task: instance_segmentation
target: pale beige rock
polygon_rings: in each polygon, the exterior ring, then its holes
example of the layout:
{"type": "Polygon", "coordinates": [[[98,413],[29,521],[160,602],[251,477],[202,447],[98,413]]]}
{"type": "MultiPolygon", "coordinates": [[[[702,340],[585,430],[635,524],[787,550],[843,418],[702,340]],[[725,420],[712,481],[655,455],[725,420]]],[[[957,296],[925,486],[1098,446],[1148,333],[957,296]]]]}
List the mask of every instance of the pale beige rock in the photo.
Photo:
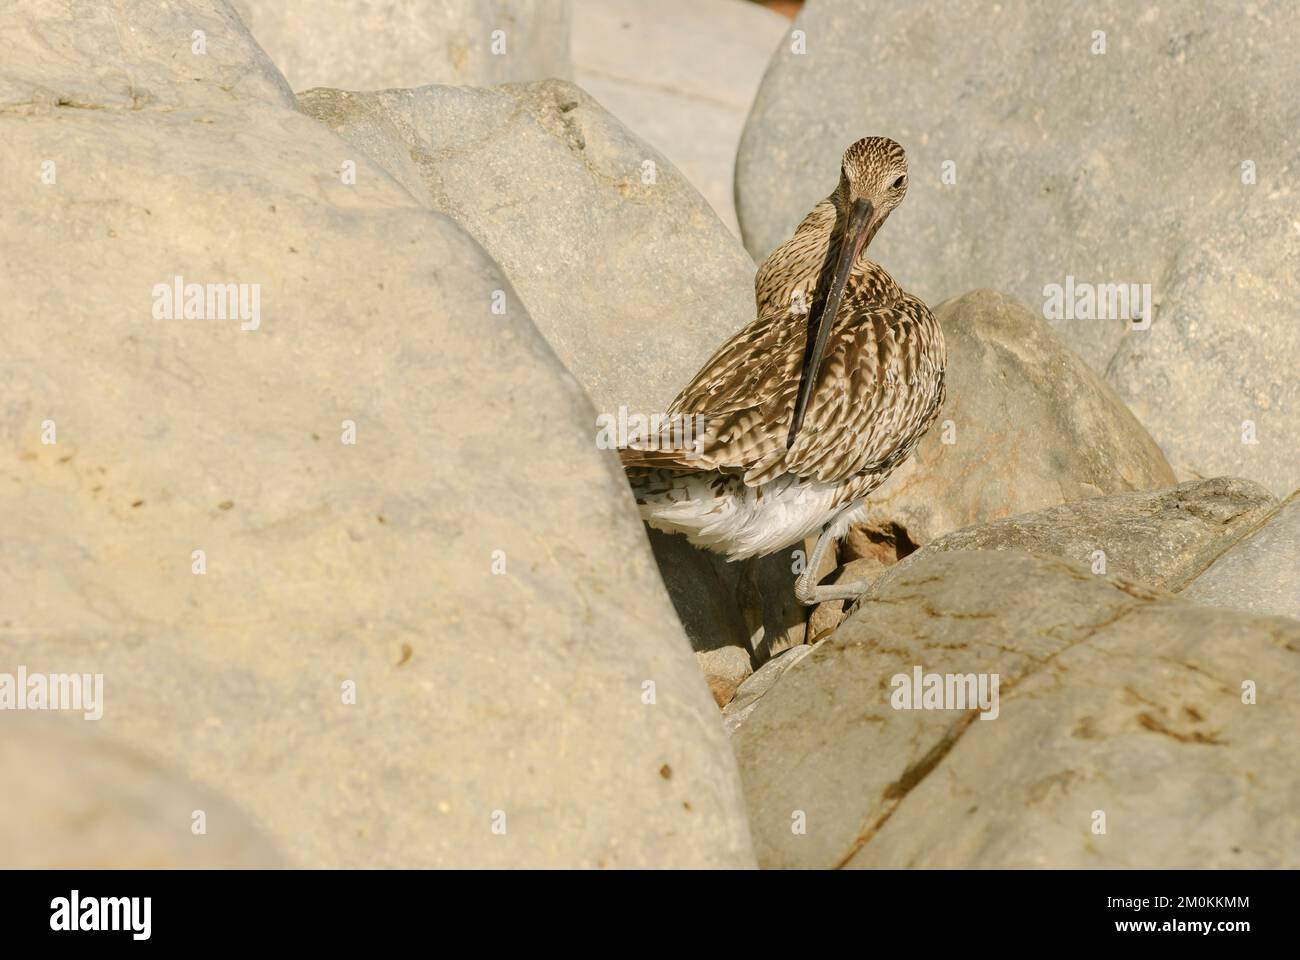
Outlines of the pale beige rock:
{"type": "Polygon", "coordinates": [[[789,31],[788,20],[746,0],[658,0],[651,4],[635,0],[575,0],[573,24],[574,80],[639,136],[668,158],[703,195],[734,236],[740,235],[734,204],[734,173],[736,150],[756,91],[773,52],[789,31]]]}
{"type": "Polygon", "coordinates": [[[729,703],[744,680],[753,673],[749,651],[745,648],[737,646],[726,646],[696,653],[697,661],[718,706],[722,707],[729,703]]]}
{"type": "Polygon", "coordinates": [[[0,726],[0,769],[6,770],[6,785],[0,796],[0,869],[168,869],[205,868],[264,869],[281,865],[278,857],[244,814],[221,797],[175,777],[141,755],[98,735],[95,723],[43,714],[4,718],[0,726]]]}
{"type": "Polygon", "coordinates": [[[1300,786],[1300,765],[1289,745],[1300,715],[1293,691],[1300,682],[1300,621],[1212,609],[1063,561],[1014,552],[964,551],[932,554],[872,595],[835,634],[788,670],[734,733],[760,865],[768,867],[1295,867],[1300,864],[1300,818],[1293,799],[1300,786]],[[894,708],[895,676],[909,679],[918,665],[926,673],[999,676],[996,719],[968,710],[894,708]],[[1105,834],[1094,833],[1098,810],[1105,814],[1105,834]],[[1255,688],[1255,703],[1242,699],[1247,680],[1255,688]]]}
{"type": "Polygon", "coordinates": [[[292,108],[294,101],[292,90],[225,0],[195,0],[162,4],[152,0],[120,0],[113,4],[67,0],[10,0],[4,8],[4,56],[0,63],[0,113],[47,115],[54,106],[64,110],[147,111],[250,99],[292,108]],[[121,32],[129,24],[129,39],[121,32]]]}
{"type": "MultiPolygon", "coordinates": [[[[366,94],[316,89],[301,96],[302,107],[389,171],[417,197],[459,222],[502,264],[536,324],[612,425],[627,415],[660,413],[722,341],[753,318],[753,264],[687,181],[587,95],[569,83],[549,82],[481,90],[448,87],[366,94]],[[646,159],[656,162],[652,183],[642,179],[646,159]]],[[[703,554],[681,539],[651,535],[656,556],[681,620],[697,651],[739,643],[763,658],[803,641],[807,613],[793,597],[792,555],[763,559],[745,567],[703,554]]]]}
{"type": "Polygon", "coordinates": [[[868,527],[920,545],[959,528],[1107,493],[1174,486],[1174,476],[1158,447],[1111,389],[1058,339],[1046,322],[1012,299],[992,291],[976,291],[937,306],[935,313],[943,328],[947,349],[947,400],[936,421],[913,454],[869,500],[868,527]]]}
{"type": "MultiPolygon", "coordinates": [[[[105,674],[103,733],[245,809],[291,865],[316,867],[525,866],[742,866],[753,863],[733,761],[717,713],[657,575],[616,459],[591,443],[592,406],[518,306],[503,317],[491,314],[494,290],[515,291],[480,246],[315,121],[288,108],[242,28],[208,34],[210,48],[245,49],[246,89],[233,59],[217,80],[151,79],[155,109],[82,109],[57,103],[83,97],[101,62],[133,64],[134,51],[166,48],[150,5],[99,2],[1,7],[0,35],[22,41],[5,77],[7,97],[29,108],[0,112],[0,139],[17,175],[0,180],[0,289],[11,344],[0,380],[0,611],[0,669],[105,674]],[[156,318],[157,290],[180,274],[190,282],[259,284],[260,325],[245,331],[237,320],[156,318]],[[42,43],[76,60],[46,74],[42,43]],[[43,158],[57,160],[57,182],[41,182],[43,158]],[[349,156],[358,164],[354,186],[339,176],[349,156]]],[[[190,21],[216,5],[172,2],[164,26],[190,21]]]]}
{"type": "Polygon", "coordinates": [[[441,83],[477,86],[571,76],[569,49],[571,10],[569,0],[233,0],[251,32],[297,91],[320,85],[368,90],[441,83]]]}
{"type": "Polygon", "coordinates": [[[632,414],[659,414],[723,341],[753,318],[753,263],[695,190],[669,163],[573,84],[549,81],[482,90],[459,87],[433,87],[368,94],[316,89],[300,96],[302,109],[329,126],[364,155],[386,167],[416,198],[457,221],[502,265],[536,325],[602,412],[616,418],[620,404],[632,414]],[[647,160],[654,163],[652,182],[647,182],[647,160]]]}
{"type": "Polygon", "coordinates": [[[1258,614],[1280,615],[1300,618],[1300,493],[1294,493],[1251,534],[1232,546],[1182,592],[1184,598],[1209,605],[1242,610],[1258,614]]]}
{"type": "Polygon", "coordinates": [[[1278,502],[1264,487],[1252,481],[1228,478],[1188,482],[1167,490],[1113,494],[1070,503],[959,530],[943,536],[882,573],[882,585],[935,552],[961,550],[1011,550],[1055,556],[1084,565],[1099,574],[1116,575],[1174,592],[1182,589],[1241,538],[1251,533],[1273,513],[1278,502]]]}

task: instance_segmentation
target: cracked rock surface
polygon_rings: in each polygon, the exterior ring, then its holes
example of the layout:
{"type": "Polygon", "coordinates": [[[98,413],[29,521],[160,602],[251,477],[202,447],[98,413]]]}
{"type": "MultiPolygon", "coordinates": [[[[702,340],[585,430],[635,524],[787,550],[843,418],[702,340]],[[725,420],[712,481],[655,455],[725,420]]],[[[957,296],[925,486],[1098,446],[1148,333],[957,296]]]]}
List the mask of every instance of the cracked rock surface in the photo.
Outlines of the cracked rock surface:
{"type": "Polygon", "coordinates": [[[1120,493],[1078,501],[955,531],[942,537],[888,569],[874,585],[878,589],[936,552],[964,550],[1013,550],[1062,557],[1108,575],[1118,575],[1150,586],[1176,592],[1188,584],[1228,549],[1271,516],[1277,505],[1276,500],[1262,485],[1234,477],[1189,482],[1161,491],[1120,493]]]}
{"type": "Polygon", "coordinates": [[[788,669],[734,733],[759,862],[765,867],[1297,867],[1300,821],[1293,799],[1300,786],[1300,765],[1284,746],[1300,722],[1300,709],[1291,693],[1300,683],[1300,621],[1206,608],[1121,579],[1099,577],[1067,561],[1015,552],[937,552],[910,566],[860,606],[834,635],[788,669]],[[975,711],[893,709],[891,679],[918,666],[926,673],[999,674],[998,716],[986,719],[975,711]],[[1243,685],[1254,685],[1257,702],[1244,703],[1243,685]],[[791,830],[801,815],[807,831],[791,830]]]}

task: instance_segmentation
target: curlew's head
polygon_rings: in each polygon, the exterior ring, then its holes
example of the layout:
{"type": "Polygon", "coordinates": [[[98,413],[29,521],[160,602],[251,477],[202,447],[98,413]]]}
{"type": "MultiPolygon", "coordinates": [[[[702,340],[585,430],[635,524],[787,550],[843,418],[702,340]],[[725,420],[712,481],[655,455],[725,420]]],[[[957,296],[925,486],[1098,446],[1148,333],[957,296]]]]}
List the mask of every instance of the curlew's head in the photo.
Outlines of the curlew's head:
{"type": "Polygon", "coordinates": [[[844,153],[841,166],[841,178],[835,196],[844,213],[846,239],[852,244],[859,242],[858,252],[865,247],[887,217],[901,202],[906,193],[908,183],[906,154],[898,143],[886,137],[867,137],[854,142],[844,153]]]}
{"type": "Polygon", "coordinates": [[[848,280],[856,261],[890,213],[900,204],[906,192],[908,180],[906,154],[898,143],[886,137],[867,137],[854,142],[845,152],[842,160],[840,182],[832,196],[837,212],[829,250],[837,251],[830,289],[817,323],[816,339],[806,352],[800,387],[786,446],[792,445],[799,430],[814,386],[817,381],[829,334],[839,310],[848,280]]]}

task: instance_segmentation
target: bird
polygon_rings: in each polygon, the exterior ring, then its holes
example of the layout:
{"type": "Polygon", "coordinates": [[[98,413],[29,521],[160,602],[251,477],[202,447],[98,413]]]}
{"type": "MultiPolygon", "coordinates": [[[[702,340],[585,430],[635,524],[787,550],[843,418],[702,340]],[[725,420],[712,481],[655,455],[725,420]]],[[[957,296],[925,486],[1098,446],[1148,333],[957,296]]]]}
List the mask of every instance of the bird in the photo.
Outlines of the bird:
{"type": "Polygon", "coordinates": [[[644,522],[666,533],[683,533],[691,543],[737,561],[776,553],[818,533],[816,545],[795,582],[795,596],[804,605],[859,598],[870,586],[865,583],[819,585],[813,581],[827,548],[853,525],[866,519],[866,499],[911,453],[936,418],[945,399],[946,350],[941,327],[924,301],[902,290],[885,269],[865,255],[870,242],[908,191],[908,170],[905,149],[888,137],[865,137],[845,149],[835,190],[812,208],[793,234],[763,261],[755,276],[755,319],[722,344],[666,410],[674,429],[629,437],[618,452],[644,522]]]}

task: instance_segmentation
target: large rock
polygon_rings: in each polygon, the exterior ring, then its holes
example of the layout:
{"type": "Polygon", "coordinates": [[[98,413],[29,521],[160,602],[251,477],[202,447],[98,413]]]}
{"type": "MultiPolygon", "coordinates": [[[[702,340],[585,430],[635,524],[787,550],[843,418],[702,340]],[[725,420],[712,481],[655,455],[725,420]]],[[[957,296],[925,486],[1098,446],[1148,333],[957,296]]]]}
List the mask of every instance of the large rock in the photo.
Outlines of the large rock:
{"type": "Polygon", "coordinates": [[[977,291],[939,305],[934,312],[942,325],[947,347],[947,400],[935,423],[912,455],[869,500],[868,525],[899,548],[921,545],[959,528],[1107,493],[1148,490],[1172,486],[1176,480],[1159,449],[1111,389],[1055,336],[1048,325],[1010,297],[990,291],[977,291]]]}
{"type": "Polygon", "coordinates": [[[1300,682],[1300,621],[1215,610],[1119,579],[1097,577],[1074,563],[1011,552],[935,552],[874,595],[831,637],[789,668],[734,733],[760,865],[771,867],[1295,867],[1300,864],[1299,762],[1287,745],[1300,720],[1300,705],[1291,693],[1300,682]],[[918,666],[928,675],[999,675],[996,710],[894,709],[896,675],[910,680],[918,666]]]}
{"type": "Polygon", "coordinates": [[[962,550],[1012,550],[1054,556],[1079,563],[1101,574],[1120,576],[1149,586],[1176,592],[1188,584],[1237,541],[1260,525],[1276,509],[1276,499],[1258,483],[1230,478],[1191,481],[1168,490],[1114,494],[1071,503],[960,530],[939,538],[887,570],[879,585],[900,576],[934,552],[962,550]]]}
{"type": "Polygon", "coordinates": [[[787,19],[746,0],[659,0],[651,5],[637,0],[575,0],[573,28],[574,79],[626,125],[669,159],[703,195],[734,235],[740,235],[734,204],[735,158],[744,124],[762,76],[776,47],[790,30],[787,19]]]}
{"type": "Polygon", "coordinates": [[[570,0],[232,0],[250,30],[296,90],[326,86],[365,90],[419,86],[432,83],[483,85],[572,76],[569,52],[571,8],[570,0]]]}
{"type": "MultiPolygon", "coordinates": [[[[501,264],[541,332],[603,413],[616,417],[620,404],[644,416],[661,412],[723,340],[753,319],[753,263],[689,183],[659,153],[642,143],[579,88],[559,80],[483,90],[447,86],[356,95],[338,90],[311,90],[300,97],[303,110],[325,123],[363,154],[383,165],[421,201],[455,219],[501,264]]],[[[487,337],[494,318],[485,319],[487,337]]]]}
{"type": "MultiPolygon", "coordinates": [[[[364,94],[315,89],[301,95],[302,110],[320,119],[433,208],[454,218],[503,266],[539,329],[611,422],[661,412],[722,341],[753,318],[753,263],[687,181],[578,87],[558,81],[480,90],[447,86],[364,94]]],[[[790,557],[765,558],[748,567],[724,563],[677,538],[651,537],[659,565],[678,611],[697,651],[742,643],[760,658],[802,641],[807,612],[794,600],[790,557]]]]}
{"type": "Polygon", "coordinates": [[[1300,618],[1300,493],[1295,493],[1253,533],[1230,548],[1181,593],[1184,598],[1211,605],[1243,610],[1258,614],[1281,615],[1300,618]]]}
{"type": "MultiPolygon", "coordinates": [[[[4,57],[0,64],[0,114],[49,116],[59,108],[66,115],[85,116],[74,111],[104,111],[122,114],[211,104],[219,100],[258,102],[293,108],[294,94],[279,71],[245,29],[237,15],[224,0],[195,0],[165,4],[140,0],[125,0],[117,4],[63,0],[10,0],[1,12],[6,31],[4,57]],[[132,25],[129,41],[121,35],[124,22],[132,25]]],[[[18,170],[19,153],[7,152],[6,169],[18,170]]],[[[31,187],[31,177],[12,183],[7,175],[5,187],[31,187]]]]}
{"type": "Polygon", "coordinates": [[[872,248],[906,288],[932,303],[983,285],[1005,290],[1041,312],[1047,285],[1150,283],[1155,308],[1149,329],[1136,330],[1124,319],[1058,321],[1058,333],[1111,383],[1160,443],[1181,479],[1227,475],[1255,478],[1283,497],[1300,484],[1300,378],[1300,329],[1293,321],[1300,233],[1295,227],[1294,171],[1300,163],[1300,65],[1293,40],[1300,32],[1300,6],[1283,0],[1231,7],[1182,2],[1141,5],[1115,0],[1067,4],[1038,0],[992,7],[981,0],[886,5],[872,0],[810,0],[797,22],[806,53],[783,44],[763,81],[737,157],[737,206],[747,245],[756,259],[766,256],[835,183],[842,150],[861,135],[889,134],[909,151],[912,175],[909,196],[872,248]],[[1098,30],[1105,33],[1105,54],[1095,54],[1098,30]]]}
{"type": "Polygon", "coordinates": [[[4,718],[0,725],[0,768],[7,772],[5,789],[0,795],[0,869],[153,869],[218,868],[255,869],[279,866],[279,858],[242,813],[223,798],[172,775],[136,752],[97,736],[82,719],[54,720],[48,714],[4,718]]]}
{"type": "Polygon", "coordinates": [[[42,2],[3,7],[7,102],[24,106],[0,112],[9,175],[0,182],[0,291],[10,343],[0,384],[0,540],[0,671],[104,674],[103,734],[242,807],[292,864],[306,866],[739,866],[752,862],[733,760],[715,707],[659,580],[616,459],[591,443],[592,406],[531,324],[507,279],[477,243],[312,119],[292,109],[238,20],[219,3],[42,2]],[[175,276],[193,282],[259,284],[258,320],[161,318],[175,276]],[[190,29],[198,23],[224,62],[190,61],[190,29]],[[516,304],[504,317],[490,312],[496,290],[516,304]],[[344,183],[339,165],[355,157],[356,184],[344,183]]]}

